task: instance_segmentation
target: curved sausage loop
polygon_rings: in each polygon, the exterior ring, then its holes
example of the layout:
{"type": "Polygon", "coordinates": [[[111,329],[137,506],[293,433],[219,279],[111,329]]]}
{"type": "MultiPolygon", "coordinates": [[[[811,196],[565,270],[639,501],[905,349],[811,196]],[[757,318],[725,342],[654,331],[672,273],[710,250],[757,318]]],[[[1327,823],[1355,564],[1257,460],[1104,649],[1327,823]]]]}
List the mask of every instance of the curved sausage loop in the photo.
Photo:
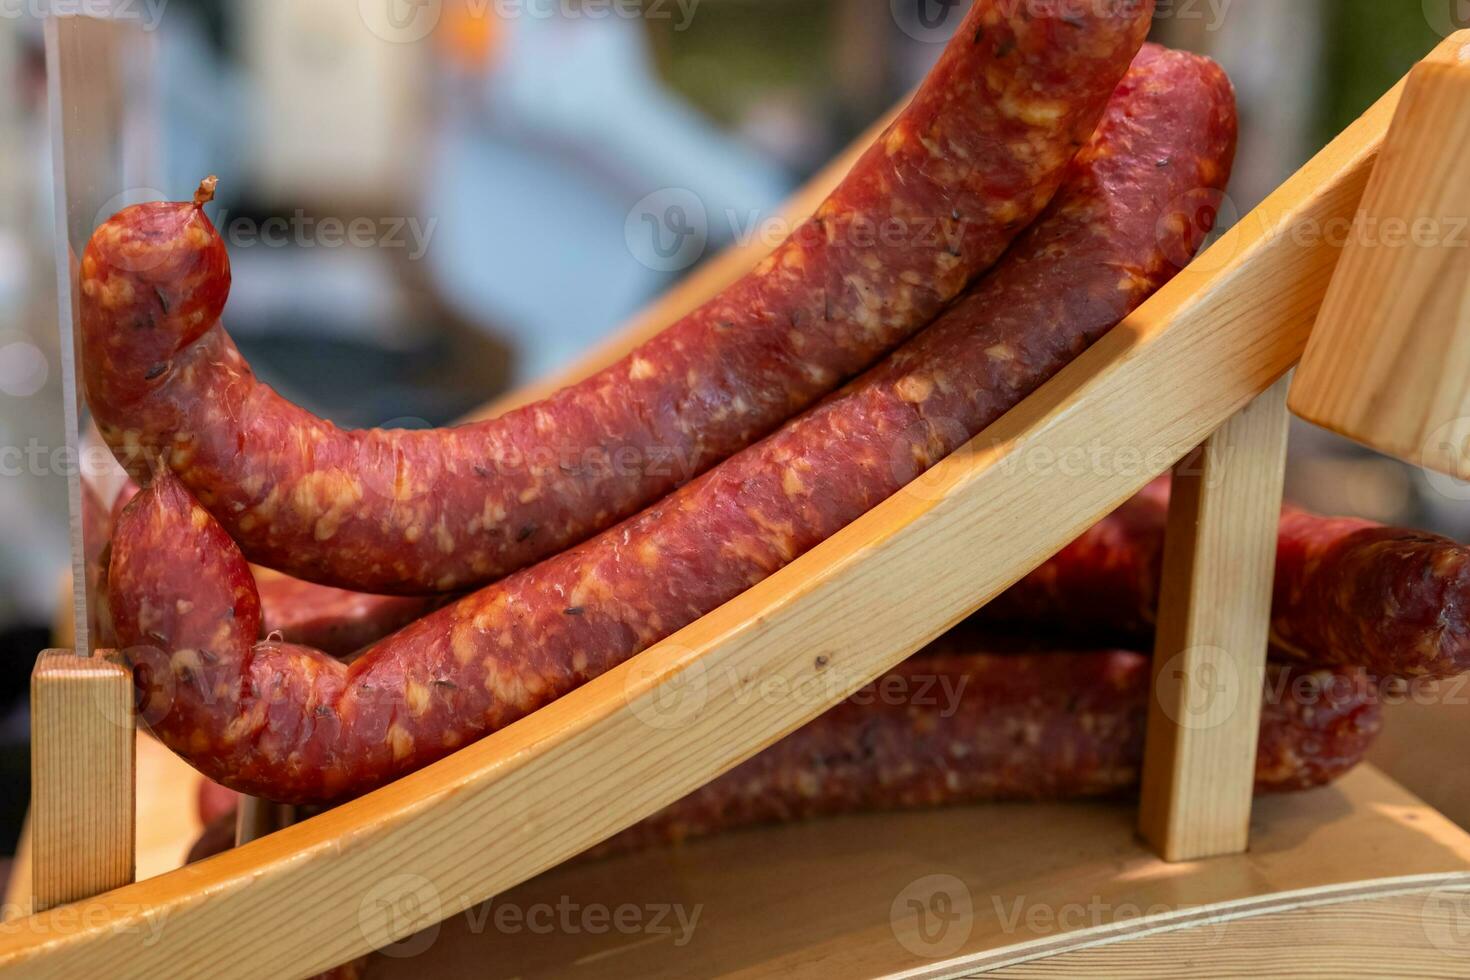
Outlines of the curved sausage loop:
{"type": "Polygon", "coordinates": [[[461,591],[502,577],[605,529],[755,441],[871,364],[930,322],[977,274],[990,267],[1052,198],[1074,153],[1087,139],[1148,29],[1154,0],[977,0],[917,95],[814,214],[753,271],[617,363],[543,400],[489,421],[427,430],[343,430],[289,402],[256,378],[218,321],[231,281],[225,246],[201,208],[213,193],[212,177],[193,202],[144,204],[121,211],[96,230],[81,262],[81,338],[86,396],[104,438],[135,477],[146,478],[149,457],[161,457],[255,562],[310,581],[365,592],[421,594],[461,591]]]}
{"type": "Polygon", "coordinates": [[[1192,254],[1210,223],[1180,209],[1200,188],[1219,189],[1229,174],[1236,129],[1233,93],[1222,71],[1207,60],[1150,47],[1140,55],[1046,216],[1025,234],[998,269],[913,342],[839,393],[642,513],[584,543],[437,610],[376,644],[348,667],[312,649],[256,642],[260,608],[245,560],[222,527],[167,473],[132,502],[119,521],[108,583],[121,643],[141,645],[133,656],[155,733],[218,782],[254,795],[291,803],[358,795],[497,730],[621,663],[764,579],[904,487],[1028,395],[1117,323],[1177,271],[1176,259],[1192,254]]]}

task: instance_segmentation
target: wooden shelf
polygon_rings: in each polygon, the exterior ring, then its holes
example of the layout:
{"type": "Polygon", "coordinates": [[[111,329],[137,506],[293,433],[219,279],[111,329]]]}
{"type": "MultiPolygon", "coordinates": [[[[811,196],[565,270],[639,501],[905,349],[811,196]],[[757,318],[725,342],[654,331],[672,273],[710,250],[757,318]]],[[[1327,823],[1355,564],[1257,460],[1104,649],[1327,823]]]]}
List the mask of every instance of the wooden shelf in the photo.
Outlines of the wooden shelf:
{"type": "Polygon", "coordinates": [[[1391,965],[1397,975],[1461,975],[1470,965],[1470,943],[1453,941],[1455,916],[1470,911],[1470,836],[1371,766],[1362,766],[1334,787],[1257,802],[1248,854],[1171,864],[1160,861],[1135,837],[1133,804],[1003,805],[842,819],[737,833],[673,848],[557,868],[372,958],[370,978],[593,976],[600,978],[957,976],[1000,969],[999,976],[1179,975],[1191,960],[1209,976],[1242,975],[1266,955],[1276,976],[1284,963],[1330,965],[1327,976],[1356,976],[1391,965]],[[970,921],[955,920],[946,931],[931,917],[931,943],[919,935],[907,899],[930,900],[937,886],[973,911],[970,921]],[[578,924],[584,911],[636,906],[644,926],[596,934],[578,924]],[[652,928],[652,908],[699,915],[686,938],[673,912],[652,928]],[[515,922],[538,915],[555,923],[551,932],[515,922]]]}

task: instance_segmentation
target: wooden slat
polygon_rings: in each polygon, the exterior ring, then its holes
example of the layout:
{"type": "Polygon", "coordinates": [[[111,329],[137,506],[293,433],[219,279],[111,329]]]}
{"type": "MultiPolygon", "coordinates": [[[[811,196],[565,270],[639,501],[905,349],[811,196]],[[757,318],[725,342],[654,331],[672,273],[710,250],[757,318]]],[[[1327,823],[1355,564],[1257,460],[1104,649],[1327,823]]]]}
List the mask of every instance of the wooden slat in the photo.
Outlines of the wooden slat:
{"type": "Polygon", "coordinates": [[[1244,851],[1247,847],[1269,625],[1272,581],[1285,466],[1288,424],[1286,405],[1287,380],[1282,380],[1214,433],[1175,470],[1170,501],[1153,669],[1139,830],[1167,861],[1189,860],[1244,851]]]}
{"type": "Polygon", "coordinates": [[[31,841],[32,906],[39,911],[94,896],[132,882],[134,871],[134,698],[130,672],[105,660],[79,657],[69,650],[48,650],[38,657],[31,679],[32,800],[28,825],[31,841]]]}
{"type": "Polygon", "coordinates": [[[1376,170],[1291,393],[1291,409],[1302,417],[1402,460],[1470,480],[1470,153],[1470,64],[1424,64],[1414,71],[1384,152],[1384,165],[1376,170]]]}
{"type": "MultiPolygon", "coordinates": [[[[1293,232],[1353,215],[1398,100],[1397,87],[1172,284],[1014,411],[921,479],[782,571],[646,652],[522,721],[365,797],[195,866],[0,929],[0,973],[39,976],[93,974],[160,977],[306,974],[347,960],[512,887],[683,795],[829,707],[977,608],[1142,487],[1280,378],[1299,358],[1338,255],[1331,243],[1293,232]],[[1126,452],[1127,465],[1041,475],[1033,464],[1099,446],[1126,452]],[[689,710],[668,714],[675,691],[689,710]]],[[[1470,40],[1466,32],[1446,40],[1439,57],[1451,57],[1470,40]]]]}

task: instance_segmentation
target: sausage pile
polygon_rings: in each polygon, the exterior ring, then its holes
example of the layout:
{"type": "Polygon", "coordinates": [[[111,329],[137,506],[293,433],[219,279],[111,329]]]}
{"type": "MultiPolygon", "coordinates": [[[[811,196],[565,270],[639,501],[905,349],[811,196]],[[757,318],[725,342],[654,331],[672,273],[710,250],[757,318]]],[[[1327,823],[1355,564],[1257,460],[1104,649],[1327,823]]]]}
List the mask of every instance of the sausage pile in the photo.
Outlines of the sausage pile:
{"type": "Polygon", "coordinates": [[[145,698],[145,713],[155,734],[212,778],[245,792],[287,802],[327,801],[360,794],[515,721],[686,625],[776,571],[895,492],[1013,406],[1114,325],[1178,270],[1170,257],[1191,253],[1203,231],[1175,211],[1173,203],[1201,188],[1222,187],[1236,140],[1233,94],[1220,69],[1200,59],[1151,47],[1140,54],[1046,212],[1013,246],[1003,263],[912,342],[839,393],[623,524],[423,617],[368,650],[348,668],[316,649],[258,640],[259,603],[245,558],[224,529],[165,468],[123,513],[115,533],[108,583],[117,633],[145,698]],[[228,619],[198,612],[234,607],[228,619]]]}
{"type": "Polygon", "coordinates": [[[81,262],[81,342],[87,398],[101,434],[136,478],[164,462],[254,561],[308,580],[370,592],[445,592],[483,585],[604,530],[768,433],[912,336],[997,259],[1051,200],[1079,146],[1086,141],[1148,28],[1153,0],[1050,0],[1046,3],[979,0],[914,98],[810,219],[749,274],[616,364],[544,400],[492,420],[442,430],[344,431],[281,398],[253,375],[219,322],[231,284],[226,247],[201,208],[214,192],[208,181],[192,203],[129,207],[95,231],[81,262]]]}
{"type": "MultiPolygon", "coordinates": [[[[208,181],[194,201],[130,207],[98,228],[81,261],[81,337],[87,398],[105,439],[143,488],[116,517],[96,574],[105,576],[110,635],[134,673],[143,721],[161,741],[223,787],[281,802],[326,805],[367,792],[522,718],[673,633],[786,565],[901,489],[1025,398],[1167,282],[1200,246],[1232,167],[1237,123],[1231,83],[1212,61],[1144,43],[1152,0],[977,1],[918,94],[818,211],[751,273],[615,365],[542,401],[493,420],[437,431],[345,431],[290,404],[254,377],[220,324],[231,275],[224,245],[203,212],[208,181]]],[[[953,691],[946,712],[908,701],[853,699],[606,846],[617,849],[761,822],[863,810],[986,800],[1079,798],[1126,793],[1137,781],[1149,674],[1140,650],[1151,632],[1165,491],[1155,486],[1024,581],[977,620],[879,682],[953,691]],[[1002,654],[985,632],[1000,622],[1037,636],[1061,617],[1092,637],[1002,654]]],[[[1261,792],[1322,785],[1360,760],[1379,723],[1371,674],[1442,674],[1464,667],[1466,623],[1433,607],[1458,601],[1464,552],[1451,542],[1291,512],[1283,517],[1273,639],[1295,665],[1272,668],[1256,771],[1261,792]],[[1369,598],[1395,588],[1394,616],[1364,617],[1369,598]]]]}

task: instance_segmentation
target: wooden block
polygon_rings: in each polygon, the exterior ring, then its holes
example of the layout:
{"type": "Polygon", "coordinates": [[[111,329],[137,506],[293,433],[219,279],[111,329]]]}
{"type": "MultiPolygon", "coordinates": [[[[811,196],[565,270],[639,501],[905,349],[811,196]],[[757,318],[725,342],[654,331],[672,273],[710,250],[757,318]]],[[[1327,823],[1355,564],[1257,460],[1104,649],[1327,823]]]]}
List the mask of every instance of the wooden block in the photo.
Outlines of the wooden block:
{"type": "Polygon", "coordinates": [[[123,667],[100,658],[82,658],[67,650],[48,650],[38,658],[31,679],[32,739],[32,794],[30,820],[33,903],[37,911],[91,897],[134,881],[134,695],[130,673],[123,667]]]}
{"type": "Polygon", "coordinates": [[[1166,539],[1140,811],[1140,832],[1166,860],[1179,861],[1240,852],[1247,847],[1278,523],[1281,504],[1288,422],[1285,404],[1288,381],[1284,378],[1223,426],[1175,469],[1166,539]]]}
{"type": "Polygon", "coordinates": [[[1303,418],[1403,460],[1463,479],[1470,479],[1470,152],[1470,67],[1462,51],[1459,63],[1422,64],[1413,73],[1317,322],[1290,397],[1290,409],[1303,418]]]}

